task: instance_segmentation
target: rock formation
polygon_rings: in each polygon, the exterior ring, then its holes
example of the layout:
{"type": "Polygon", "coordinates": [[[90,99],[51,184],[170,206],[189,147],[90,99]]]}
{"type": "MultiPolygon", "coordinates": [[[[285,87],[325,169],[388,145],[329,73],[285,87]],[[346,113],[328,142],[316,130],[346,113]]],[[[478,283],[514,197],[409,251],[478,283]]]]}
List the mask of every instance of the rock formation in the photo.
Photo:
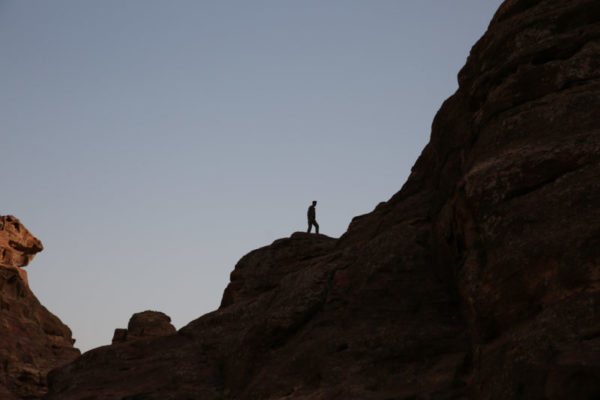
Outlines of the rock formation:
{"type": "Polygon", "coordinates": [[[476,44],[459,76],[459,90],[443,104],[433,123],[431,138],[400,192],[368,214],[353,219],[347,232],[339,239],[298,233],[245,255],[236,266],[219,309],[192,322],[176,334],[121,343],[96,349],[50,374],[47,400],[92,399],[285,399],[290,400],[345,399],[600,399],[600,177],[600,4],[597,0],[507,0],[496,13],[485,36],[476,44]]]}
{"type": "Polygon", "coordinates": [[[0,216],[0,266],[13,269],[17,272],[26,284],[28,284],[27,273],[22,268],[28,265],[35,255],[43,249],[42,243],[34,236],[21,224],[19,220],[12,216],[0,216]]]}
{"type": "Polygon", "coordinates": [[[146,311],[134,314],[130,319],[128,325],[128,329],[121,329],[117,328],[114,333],[112,344],[129,341],[138,340],[144,338],[163,336],[175,334],[176,330],[172,324],[169,316],[161,312],[153,311],[146,311]]]}
{"type": "Polygon", "coordinates": [[[79,355],[79,351],[73,347],[74,340],[68,327],[41,305],[29,288],[26,273],[22,268],[28,264],[37,252],[43,249],[41,242],[36,238],[13,216],[0,216],[0,314],[1,318],[0,331],[0,398],[4,400],[15,399],[30,399],[39,398],[46,392],[46,374],[52,369],[73,360],[79,355]]]}

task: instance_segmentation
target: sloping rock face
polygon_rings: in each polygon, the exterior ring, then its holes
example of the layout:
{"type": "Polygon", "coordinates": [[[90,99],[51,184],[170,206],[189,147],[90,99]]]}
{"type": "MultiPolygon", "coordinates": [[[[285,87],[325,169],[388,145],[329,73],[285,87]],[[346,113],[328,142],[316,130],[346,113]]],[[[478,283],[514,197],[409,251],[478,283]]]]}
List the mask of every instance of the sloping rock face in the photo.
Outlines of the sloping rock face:
{"type": "Polygon", "coordinates": [[[73,363],[51,372],[49,399],[286,399],[290,400],[343,399],[600,399],[600,181],[600,27],[600,3],[596,0],[508,0],[501,6],[482,39],[474,47],[459,77],[459,91],[444,103],[433,123],[432,136],[402,190],[371,213],[354,219],[341,239],[298,233],[245,255],[236,266],[219,309],[196,320],[173,335],[117,344],[90,351],[73,363]]]}
{"type": "Polygon", "coordinates": [[[47,399],[119,399],[280,398],[377,398],[405,393],[453,392],[463,387],[455,373],[462,368],[468,349],[458,311],[458,298],[424,265],[430,258],[422,246],[410,249],[414,237],[426,237],[425,224],[412,218],[401,223],[404,227],[384,235],[340,246],[340,241],[321,235],[298,233],[250,253],[239,261],[232,275],[232,283],[226,290],[221,308],[198,319],[171,336],[136,340],[92,350],[73,363],[50,373],[51,391],[47,399]]]}
{"type": "Polygon", "coordinates": [[[74,340],[68,327],[41,305],[29,288],[25,271],[20,269],[28,264],[35,254],[43,249],[41,242],[30,233],[14,216],[0,216],[0,395],[1,399],[39,399],[46,391],[46,375],[50,370],[73,360],[79,355],[79,351],[73,347],[74,340]]]}

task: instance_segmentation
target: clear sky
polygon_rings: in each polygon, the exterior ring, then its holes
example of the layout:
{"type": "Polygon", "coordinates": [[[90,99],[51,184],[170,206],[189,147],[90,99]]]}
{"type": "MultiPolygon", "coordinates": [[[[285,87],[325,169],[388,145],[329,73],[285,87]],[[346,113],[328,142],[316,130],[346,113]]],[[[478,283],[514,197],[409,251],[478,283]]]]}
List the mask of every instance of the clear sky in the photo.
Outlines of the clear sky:
{"type": "Polygon", "coordinates": [[[0,110],[2,187],[0,213],[16,215],[46,246],[27,269],[31,288],[45,306],[71,328],[82,351],[110,343],[114,328],[125,327],[132,313],[150,309],[166,312],[178,328],[217,307],[233,266],[246,252],[306,228],[306,208],[317,199],[317,219],[324,234],[337,237],[345,231],[352,217],[366,213],[399,190],[429,137],[431,122],[441,103],[457,89],[456,76],[471,48],[485,30],[501,0],[314,0],[230,1],[76,0],[66,1],[0,0],[0,110]]]}

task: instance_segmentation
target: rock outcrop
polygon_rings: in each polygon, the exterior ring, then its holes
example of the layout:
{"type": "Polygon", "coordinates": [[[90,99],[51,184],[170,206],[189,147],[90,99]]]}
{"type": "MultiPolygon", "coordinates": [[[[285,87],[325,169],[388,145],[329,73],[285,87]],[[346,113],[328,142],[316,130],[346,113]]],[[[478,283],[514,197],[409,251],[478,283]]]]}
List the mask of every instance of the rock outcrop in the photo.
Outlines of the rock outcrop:
{"type": "Polygon", "coordinates": [[[47,400],[92,399],[285,399],[289,400],[346,399],[600,399],[600,200],[600,70],[600,3],[596,0],[507,0],[500,8],[459,75],[459,90],[443,104],[433,123],[431,138],[400,192],[368,214],[354,219],[341,239],[298,233],[246,255],[236,266],[219,309],[197,319],[173,335],[120,343],[90,351],[74,362],[52,372],[47,400]]]}
{"type": "Polygon", "coordinates": [[[112,344],[129,341],[138,340],[144,338],[164,336],[175,334],[176,330],[172,324],[169,316],[161,312],[147,310],[143,312],[133,314],[129,321],[127,329],[116,328],[114,334],[112,344]]]}
{"type": "Polygon", "coordinates": [[[27,275],[22,268],[28,264],[37,252],[43,249],[41,242],[30,233],[14,216],[0,216],[0,398],[5,399],[31,399],[40,398],[46,391],[46,375],[50,370],[73,360],[79,355],[79,351],[73,347],[74,340],[68,327],[41,305],[28,286],[27,275]]]}
{"type": "Polygon", "coordinates": [[[13,269],[18,272],[25,283],[28,284],[27,273],[22,268],[28,265],[37,253],[43,250],[43,246],[40,240],[34,236],[21,224],[19,220],[12,216],[0,216],[0,266],[13,269]]]}

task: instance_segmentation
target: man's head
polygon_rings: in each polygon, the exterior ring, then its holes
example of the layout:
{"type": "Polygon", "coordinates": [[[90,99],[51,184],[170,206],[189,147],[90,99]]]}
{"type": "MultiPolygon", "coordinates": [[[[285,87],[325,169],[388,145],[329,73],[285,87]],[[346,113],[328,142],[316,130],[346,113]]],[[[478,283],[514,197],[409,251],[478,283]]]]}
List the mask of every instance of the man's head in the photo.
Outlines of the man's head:
{"type": "Polygon", "coordinates": [[[318,201],[313,201],[312,204],[314,206],[316,206],[317,202],[318,201]]]}

